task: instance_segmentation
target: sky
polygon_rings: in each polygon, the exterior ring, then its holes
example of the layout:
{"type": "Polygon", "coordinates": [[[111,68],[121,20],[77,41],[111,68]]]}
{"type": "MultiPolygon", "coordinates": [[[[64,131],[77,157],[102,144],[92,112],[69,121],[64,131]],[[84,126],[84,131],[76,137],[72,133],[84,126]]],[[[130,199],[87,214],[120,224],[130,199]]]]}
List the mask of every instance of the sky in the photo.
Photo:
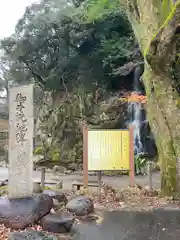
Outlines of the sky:
{"type": "MultiPolygon", "coordinates": [[[[23,15],[27,6],[34,2],[37,2],[37,0],[0,0],[0,39],[4,38],[9,36],[14,32],[15,26],[17,22],[23,15]]],[[[0,96],[2,97],[6,96],[6,92],[4,90],[3,94],[2,92],[0,92],[0,96]]]]}
{"type": "Polygon", "coordinates": [[[9,36],[14,32],[15,26],[17,22],[22,16],[24,13],[26,6],[30,5],[32,3],[37,1],[35,0],[0,0],[0,38],[8,37],[9,36]]]}

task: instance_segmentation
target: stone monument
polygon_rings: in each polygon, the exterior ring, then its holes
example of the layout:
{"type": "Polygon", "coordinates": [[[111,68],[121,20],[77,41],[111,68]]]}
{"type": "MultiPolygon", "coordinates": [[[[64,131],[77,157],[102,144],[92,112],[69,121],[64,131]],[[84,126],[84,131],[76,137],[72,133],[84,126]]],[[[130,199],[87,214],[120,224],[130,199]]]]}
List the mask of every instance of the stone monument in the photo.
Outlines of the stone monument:
{"type": "Polygon", "coordinates": [[[53,201],[52,197],[46,194],[33,194],[33,137],[34,133],[33,104],[33,85],[28,85],[26,86],[17,87],[10,90],[9,107],[9,180],[8,184],[9,188],[8,190],[9,196],[0,197],[0,223],[5,225],[6,228],[17,229],[24,229],[35,224],[47,214],[48,214],[53,206],[53,201]]]}
{"type": "Polygon", "coordinates": [[[9,181],[8,188],[9,198],[20,198],[32,196],[33,192],[33,141],[34,129],[33,106],[33,85],[26,85],[17,87],[10,89],[9,96],[9,181]]]}

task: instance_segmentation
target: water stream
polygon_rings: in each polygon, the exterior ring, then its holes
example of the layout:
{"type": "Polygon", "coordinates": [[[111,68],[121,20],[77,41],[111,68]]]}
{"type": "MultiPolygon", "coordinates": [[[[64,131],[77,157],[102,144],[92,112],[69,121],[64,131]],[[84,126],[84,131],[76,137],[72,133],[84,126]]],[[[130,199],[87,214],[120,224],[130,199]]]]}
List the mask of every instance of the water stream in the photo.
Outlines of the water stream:
{"type": "MultiPolygon", "coordinates": [[[[128,107],[128,112],[129,118],[128,125],[129,125],[133,126],[134,130],[134,154],[136,155],[144,152],[142,140],[141,142],[141,135],[140,128],[143,121],[144,120],[142,115],[141,104],[140,102],[129,102],[128,107]]],[[[133,93],[138,94],[142,94],[142,92],[140,86],[140,71],[139,67],[137,67],[134,72],[133,87],[134,88],[133,93]]]]}

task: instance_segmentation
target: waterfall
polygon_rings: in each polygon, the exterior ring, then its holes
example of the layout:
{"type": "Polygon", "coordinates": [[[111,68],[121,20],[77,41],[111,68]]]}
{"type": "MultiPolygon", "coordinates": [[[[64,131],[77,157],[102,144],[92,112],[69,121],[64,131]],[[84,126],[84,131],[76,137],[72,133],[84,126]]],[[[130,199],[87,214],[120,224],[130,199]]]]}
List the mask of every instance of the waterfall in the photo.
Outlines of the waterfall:
{"type": "MultiPolygon", "coordinates": [[[[129,125],[133,126],[134,130],[134,155],[139,154],[144,152],[143,145],[141,139],[141,135],[140,128],[143,121],[144,120],[142,115],[141,104],[140,102],[129,102],[128,105],[128,112],[129,118],[128,125],[129,125]]],[[[137,67],[134,72],[133,86],[133,90],[134,89],[132,93],[138,94],[142,94],[140,86],[140,74],[141,72],[140,67],[137,67]]]]}
{"type": "Polygon", "coordinates": [[[138,154],[143,153],[143,145],[141,141],[141,136],[140,129],[142,121],[142,117],[140,103],[129,103],[128,110],[129,114],[132,116],[130,122],[129,120],[129,125],[133,126],[134,130],[134,151],[135,155],[138,154]]]}

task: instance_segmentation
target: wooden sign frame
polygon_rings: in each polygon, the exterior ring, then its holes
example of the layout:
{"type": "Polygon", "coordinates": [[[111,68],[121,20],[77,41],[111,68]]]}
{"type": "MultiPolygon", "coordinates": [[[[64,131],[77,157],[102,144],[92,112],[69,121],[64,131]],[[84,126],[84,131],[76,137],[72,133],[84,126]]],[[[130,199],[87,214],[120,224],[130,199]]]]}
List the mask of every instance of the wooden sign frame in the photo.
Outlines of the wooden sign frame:
{"type": "MultiPolygon", "coordinates": [[[[83,128],[83,184],[84,188],[87,188],[88,186],[88,128],[89,127],[85,126],[83,128]]],[[[130,168],[129,172],[130,180],[130,185],[133,186],[134,186],[135,182],[135,177],[134,160],[134,134],[133,127],[130,127],[129,130],[129,140],[130,138],[129,145],[130,151],[129,158],[130,168]]],[[[98,172],[100,172],[99,170],[98,172]]]]}

